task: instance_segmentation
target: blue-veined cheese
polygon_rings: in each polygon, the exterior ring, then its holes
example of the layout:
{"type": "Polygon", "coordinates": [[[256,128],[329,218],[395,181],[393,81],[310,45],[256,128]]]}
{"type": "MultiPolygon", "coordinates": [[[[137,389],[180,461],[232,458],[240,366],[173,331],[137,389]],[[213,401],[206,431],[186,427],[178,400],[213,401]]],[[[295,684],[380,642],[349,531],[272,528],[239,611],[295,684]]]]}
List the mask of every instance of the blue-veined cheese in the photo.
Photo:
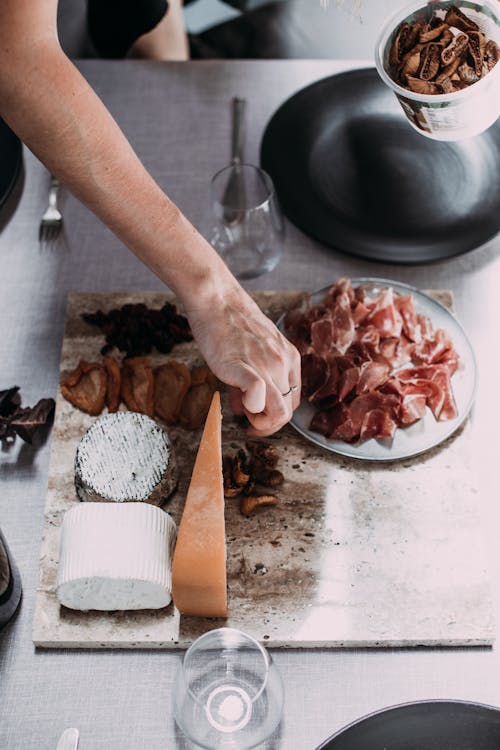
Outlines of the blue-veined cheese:
{"type": "Polygon", "coordinates": [[[83,503],[66,512],[62,523],[56,589],[57,596],[61,604],[75,610],[121,610],[160,609],[171,602],[171,563],[176,536],[176,526],[171,516],[159,508],[143,503],[83,503]]]}
{"type": "Polygon", "coordinates": [[[162,505],[177,486],[177,469],[175,455],[167,432],[152,419],[143,414],[127,411],[103,415],[97,419],[84,435],[78,445],[75,460],[75,486],[78,497],[83,501],[146,502],[157,505],[162,505]]]}

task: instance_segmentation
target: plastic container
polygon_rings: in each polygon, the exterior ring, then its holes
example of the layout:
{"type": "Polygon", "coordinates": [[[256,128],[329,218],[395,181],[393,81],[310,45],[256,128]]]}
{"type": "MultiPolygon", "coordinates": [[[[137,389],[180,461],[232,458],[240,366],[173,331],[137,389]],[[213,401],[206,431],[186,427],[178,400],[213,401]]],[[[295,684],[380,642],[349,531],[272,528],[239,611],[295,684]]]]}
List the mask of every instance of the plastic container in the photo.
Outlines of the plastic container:
{"type": "Polygon", "coordinates": [[[463,90],[446,94],[432,95],[415,93],[396,83],[390,75],[388,62],[390,49],[397,30],[404,21],[411,24],[417,21],[427,22],[435,16],[443,18],[451,5],[455,5],[467,16],[477,24],[486,37],[500,44],[500,2],[493,0],[453,2],[431,2],[424,4],[420,1],[400,10],[385,23],[375,49],[375,61],[378,72],[384,82],[392,89],[400,103],[410,124],[420,133],[435,140],[452,141],[459,140],[479,134],[492,125],[500,114],[500,61],[480,80],[463,90]]]}

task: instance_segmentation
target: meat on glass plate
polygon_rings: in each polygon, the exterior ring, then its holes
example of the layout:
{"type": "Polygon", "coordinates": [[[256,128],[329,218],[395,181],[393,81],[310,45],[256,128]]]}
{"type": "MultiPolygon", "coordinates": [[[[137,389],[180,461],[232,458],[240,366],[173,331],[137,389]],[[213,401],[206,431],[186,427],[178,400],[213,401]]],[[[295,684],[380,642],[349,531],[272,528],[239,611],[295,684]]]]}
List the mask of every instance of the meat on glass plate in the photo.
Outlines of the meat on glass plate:
{"type": "Polygon", "coordinates": [[[300,351],[302,362],[302,403],[293,416],[292,425],[309,440],[339,454],[371,460],[396,460],[419,454],[441,443],[461,425],[471,408],[475,394],[476,370],[474,354],[465,332],[452,313],[435,299],[407,285],[383,279],[343,279],[313,295],[302,295],[278,322],[280,328],[300,351]]]}

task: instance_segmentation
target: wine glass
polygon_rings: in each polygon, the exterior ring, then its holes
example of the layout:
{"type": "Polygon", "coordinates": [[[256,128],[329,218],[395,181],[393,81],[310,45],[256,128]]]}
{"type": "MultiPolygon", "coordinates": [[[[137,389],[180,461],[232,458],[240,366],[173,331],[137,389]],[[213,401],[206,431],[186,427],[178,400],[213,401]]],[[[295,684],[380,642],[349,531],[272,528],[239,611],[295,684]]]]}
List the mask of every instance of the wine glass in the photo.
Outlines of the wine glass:
{"type": "Polygon", "coordinates": [[[177,724],[191,742],[206,750],[246,750],[262,743],[272,734],[280,722],[283,708],[283,687],[281,677],[268,652],[251,636],[232,628],[220,628],[208,632],[197,639],[188,649],[178,670],[174,687],[174,714],[177,724]]]}
{"type": "Polygon", "coordinates": [[[240,279],[247,279],[255,277],[272,270],[279,262],[283,249],[284,227],[283,218],[271,178],[265,171],[254,165],[236,162],[218,172],[211,180],[211,195],[213,223],[210,240],[235,276],[240,279]]]}

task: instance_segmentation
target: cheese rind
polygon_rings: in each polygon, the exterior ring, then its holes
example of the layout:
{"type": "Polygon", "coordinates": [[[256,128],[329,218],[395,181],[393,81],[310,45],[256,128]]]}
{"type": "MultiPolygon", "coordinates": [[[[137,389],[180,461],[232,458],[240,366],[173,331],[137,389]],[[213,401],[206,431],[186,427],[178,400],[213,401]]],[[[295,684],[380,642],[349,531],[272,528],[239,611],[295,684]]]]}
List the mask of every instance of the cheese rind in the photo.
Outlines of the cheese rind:
{"type": "Polygon", "coordinates": [[[183,615],[214,617],[227,617],[226,549],[222,466],[221,425],[222,418],[219,392],[215,392],[206,421],[195,462],[179,528],[172,566],[172,592],[174,603],[183,615]]]}
{"type": "Polygon", "coordinates": [[[175,455],[167,432],[152,419],[145,415],[128,411],[124,411],[104,415],[96,420],[83,436],[77,448],[75,460],[75,487],[79,500],[93,502],[133,502],[140,501],[161,506],[177,486],[177,467],[175,455]]]}
{"type": "Polygon", "coordinates": [[[129,503],[122,505],[111,503],[85,503],[77,506],[66,512],[62,524],[56,588],[56,593],[60,603],[69,608],[79,610],[120,610],[157,609],[168,605],[171,600],[171,563],[177,527],[170,515],[152,505],[140,503],[129,503]]]}

